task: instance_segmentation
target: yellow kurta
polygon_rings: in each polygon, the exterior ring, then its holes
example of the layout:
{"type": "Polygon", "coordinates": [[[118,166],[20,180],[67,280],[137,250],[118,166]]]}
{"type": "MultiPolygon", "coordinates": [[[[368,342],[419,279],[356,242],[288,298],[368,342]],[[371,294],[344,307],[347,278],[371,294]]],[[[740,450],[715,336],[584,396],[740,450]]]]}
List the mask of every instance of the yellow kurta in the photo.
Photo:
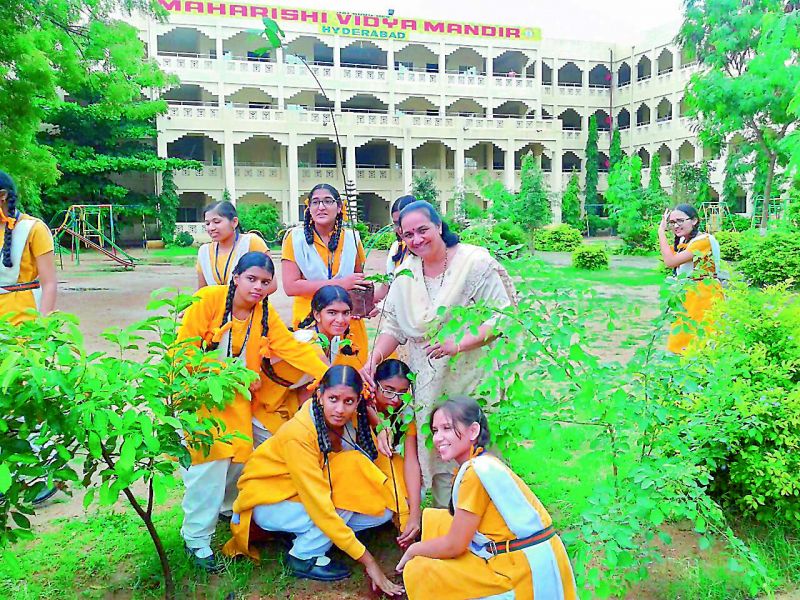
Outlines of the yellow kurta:
{"type": "MultiPolygon", "coordinates": [[[[354,347],[362,362],[366,362],[368,355],[368,339],[365,320],[355,319],[350,324],[350,335],[354,347]]],[[[292,323],[295,328],[311,313],[311,296],[294,296],[292,323]]],[[[291,261],[296,263],[292,239],[294,232],[290,230],[285,237],[282,246],[282,259],[291,261]]],[[[330,252],[327,246],[315,232],[314,241],[314,247],[324,263],[328,264],[330,257],[330,252]]],[[[344,235],[342,235],[332,260],[332,269],[334,273],[338,272],[344,245],[344,235]]],[[[355,272],[366,263],[366,257],[362,243],[358,239],[357,244],[355,272]]],[[[330,284],[337,284],[336,280],[331,280],[330,284]]]]}
{"type": "MultiPolygon", "coordinates": [[[[486,560],[468,551],[453,559],[436,559],[419,556],[413,558],[405,566],[403,576],[406,590],[409,600],[426,600],[432,598],[439,600],[464,600],[499,594],[513,590],[517,600],[533,600],[533,581],[537,573],[531,573],[530,564],[519,551],[498,555],[486,560]]],[[[458,493],[458,502],[456,508],[481,516],[478,531],[497,543],[517,538],[509,529],[471,465],[464,474],[458,493]]],[[[543,543],[550,544],[555,555],[564,591],[564,600],[575,600],[577,596],[569,560],[561,539],[557,535],[543,543]]],[[[422,527],[423,541],[446,535],[454,519],[446,509],[429,509],[424,509],[422,527]]],[[[544,527],[552,525],[552,519],[538,499],[522,480],[512,473],[513,478],[531,505],[539,514],[544,527]]],[[[535,600],[550,600],[548,597],[535,600]]]]}
{"type": "MultiPolygon", "coordinates": [[[[232,272],[236,265],[232,264],[233,258],[230,256],[235,253],[236,249],[235,245],[231,248],[229,252],[220,252],[215,262],[214,259],[215,251],[218,246],[218,242],[211,242],[209,250],[215,281],[206,281],[207,285],[227,285],[229,279],[232,272]],[[224,279],[222,280],[217,276],[217,272],[224,279]],[[228,267],[226,272],[225,268],[227,263],[228,267]]],[[[251,234],[248,252],[258,251],[268,253],[268,247],[262,238],[255,234],[251,234]]],[[[196,263],[196,272],[202,275],[202,268],[198,259],[196,263]]]]}
{"type": "Polygon", "coordinates": [[[686,282],[685,296],[683,304],[688,319],[678,316],[673,324],[667,343],[668,350],[677,354],[683,354],[690,343],[696,336],[697,327],[702,326],[707,333],[710,329],[710,324],[706,323],[706,314],[717,300],[722,299],[722,289],[716,277],[716,269],[713,258],[710,237],[706,234],[701,234],[693,239],[687,244],[682,243],[678,245],[677,252],[688,250],[694,252],[692,272],[689,276],[690,280],[686,282]]]}
{"type": "MultiPolygon", "coordinates": [[[[193,465],[230,457],[236,462],[244,462],[252,452],[252,423],[253,409],[250,400],[237,393],[233,402],[221,411],[208,411],[225,422],[226,432],[241,432],[249,439],[234,439],[227,443],[216,441],[207,457],[199,451],[192,451],[193,465]]],[[[268,317],[268,346],[270,354],[281,358],[287,362],[301,368],[316,378],[321,376],[327,369],[327,365],[321,361],[313,347],[296,341],[276,311],[270,306],[268,317]]],[[[203,338],[222,323],[228,286],[206,286],[195,293],[200,299],[187,309],[178,336],[180,340],[195,337],[203,338]]],[[[281,405],[272,400],[278,391],[261,372],[262,308],[260,302],[254,309],[250,336],[245,353],[246,367],[260,374],[263,386],[253,397],[252,404],[268,407],[272,414],[279,414],[275,423],[267,416],[265,425],[275,427],[292,415],[280,416],[281,405]]],[[[236,356],[240,352],[250,319],[242,321],[234,319],[231,334],[232,351],[236,356]]]]}
{"type": "MultiPolygon", "coordinates": [[[[51,233],[45,223],[31,216],[22,214],[19,220],[28,220],[32,219],[37,222],[32,228],[28,237],[26,246],[21,257],[19,277],[17,283],[26,283],[38,279],[39,274],[37,264],[37,258],[54,251],[54,243],[51,233]]],[[[32,290],[0,294],[0,315],[15,314],[10,320],[13,325],[33,317],[21,312],[30,309],[36,309],[36,304],[32,290]]],[[[3,246],[5,237],[5,225],[0,227],[0,250],[3,246]]]]}
{"type": "MultiPolygon", "coordinates": [[[[386,509],[397,510],[394,494],[394,486],[383,471],[360,452],[351,450],[329,454],[330,479],[318,441],[309,403],[306,403],[297,414],[274,435],[256,449],[248,460],[238,483],[239,494],[233,508],[240,518],[231,524],[233,536],[224,547],[223,552],[231,557],[241,554],[258,559],[258,551],[250,547],[249,539],[253,507],[274,504],[287,500],[301,502],[312,520],[337,546],[356,561],[364,554],[365,547],[336,512],[336,508],[377,516],[382,514],[386,509]]],[[[400,512],[407,514],[407,508],[400,498],[400,512]]]]}

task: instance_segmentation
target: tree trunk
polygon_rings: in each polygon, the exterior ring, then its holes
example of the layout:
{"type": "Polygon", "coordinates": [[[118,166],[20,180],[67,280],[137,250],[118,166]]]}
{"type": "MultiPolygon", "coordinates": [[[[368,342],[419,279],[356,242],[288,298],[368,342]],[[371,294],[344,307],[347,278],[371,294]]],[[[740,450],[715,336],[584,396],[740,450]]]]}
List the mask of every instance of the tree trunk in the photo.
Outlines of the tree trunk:
{"type": "Polygon", "coordinates": [[[777,153],[772,153],[770,156],[768,170],[765,181],[764,196],[762,207],[762,211],[760,227],[762,233],[766,231],[769,218],[769,212],[771,201],[773,178],[774,180],[774,173],[777,160],[777,153]]]}
{"type": "MultiPolygon", "coordinates": [[[[175,585],[166,553],[159,535],[152,520],[152,516],[145,511],[138,502],[129,488],[125,488],[123,491],[131,505],[144,522],[150,536],[156,549],[161,564],[164,581],[164,597],[168,600],[174,600],[176,597],[175,585]]],[[[152,486],[152,480],[149,485],[152,486]]]]}

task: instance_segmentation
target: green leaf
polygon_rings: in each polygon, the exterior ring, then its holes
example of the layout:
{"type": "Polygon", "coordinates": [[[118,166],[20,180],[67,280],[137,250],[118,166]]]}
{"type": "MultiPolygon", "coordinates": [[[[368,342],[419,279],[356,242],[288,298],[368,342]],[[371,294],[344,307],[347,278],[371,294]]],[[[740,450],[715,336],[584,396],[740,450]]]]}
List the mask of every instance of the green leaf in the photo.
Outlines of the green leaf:
{"type": "Polygon", "coordinates": [[[0,465],[0,493],[6,493],[11,486],[12,482],[12,478],[10,470],[8,466],[4,461],[0,465]]]}

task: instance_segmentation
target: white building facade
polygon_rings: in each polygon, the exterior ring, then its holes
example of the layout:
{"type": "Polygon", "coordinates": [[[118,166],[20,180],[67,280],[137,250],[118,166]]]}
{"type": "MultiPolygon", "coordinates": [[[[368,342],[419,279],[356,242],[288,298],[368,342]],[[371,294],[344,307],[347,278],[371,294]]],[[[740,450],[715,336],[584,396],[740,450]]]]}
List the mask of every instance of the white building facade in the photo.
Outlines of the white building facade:
{"type": "MultiPolygon", "coordinates": [[[[201,207],[227,192],[237,204],[274,202],[286,224],[300,219],[305,195],[315,183],[328,182],[343,189],[343,176],[356,183],[361,218],[377,226],[389,223],[389,205],[396,197],[410,191],[414,174],[427,171],[435,177],[443,210],[452,209],[460,190],[471,196],[472,176],[481,171],[517,190],[522,157],[530,151],[547,176],[554,198],[554,213],[559,216],[558,200],[573,170],[582,172],[590,115],[596,115],[600,133],[600,193],[605,189],[611,126],[620,128],[623,151],[642,156],[647,183],[651,156],[660,154],[662,185],[670,187],[669,165],[708,157],[685,115],[684,89],[694,69],[673,42],[674,32],[655,33],[645,47],[547,39],[535,28],[466,24],[320,10],[283,9],[254,4],[159,0],[171,15],[167,23],[144,19],[136,24],[152,58],[182,82],[161,95],[169,104],[169,112],[158,120],[158,155],[197,159],[204,164],[202,171],[177,172],[175,179],[182,199],[179,220],[188,224],[202,220],[201,207]],[[261,54],[264,43],[252,30],[262,29],[261,16],[275,18],[285,32],[284,47],[261,54]],[[334,114],[344,156],[338,154],[330,108],[334,114]]],[[[722,163],[717,159],[711,179],[716,193],[721,192],[722,163]]],[[[740,212],[747,212],[747,202],[742,192],[740,212]]]]}

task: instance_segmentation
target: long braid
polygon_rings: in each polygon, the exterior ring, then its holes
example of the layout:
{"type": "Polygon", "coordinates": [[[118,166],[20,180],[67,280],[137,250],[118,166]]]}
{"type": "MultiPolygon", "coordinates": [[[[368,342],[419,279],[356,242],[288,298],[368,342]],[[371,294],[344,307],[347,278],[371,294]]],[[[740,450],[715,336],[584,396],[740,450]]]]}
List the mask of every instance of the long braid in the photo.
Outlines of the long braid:
{"type": "MultiPolygon", "coordinates": [[[[12,231],[7,224],[4,233],[4,244],[2,250],[2,259],[3,265],[7,268],[12,268],[12,258],[11,254],[12,246],[12,231]]],[[[17,199],[16,192],[12,189],[7,190],[7,197],[8,217],[15,218],[17,217],[17,199]]]]}
{"type": "Polygon", "coordinates": [[[357,407],[357,428],[356,437],[358,445],[368,454],[370,459],[374,461],[378,458],[378,453],[372,435],[367,413],[366,401],[362,398],[357,407]]]}
{"type": "Polygon", "coordinates": [[[332,445],[329,437],[327,424],[325,420],[322,405],[319,397],[315,394],[311,400],[312,415],[317,433],[317,439],[320,449],[323,454],[325,462],[327,462],[329,453],[332,452],[332,445]]]}
{"type": "Polygon", "coordinates": [[[313,314],[313,309],[307,317],[300,322],[297,327],[297,330],[310,328],[312,325],[316,324],[316,320],[313,314]]]}
{"type": "Polygon", "coordinates": [[[304,220],[303,227],[304,231],[305,239],[308,245],[312,246],[314,242],[313,235],[314,235],[313,228],[313,223],[311,217],[310,208],[307,206],[304,213],[304,220]]]}
{"type": "MultiPolygon", "coordinates": [[[[350,345],[342,346],[340,349],[340,354],[347,356],[354,356],[356,353],[352,345],[352,339],[350,339],[351,343],[350,345]]],[[[341,339],[349,339],[351,331],[349,325],[341,339]]]]}
{"type": "MultiPolygon", "coordinates": [[[[221,327],[225,325],[232,316],[233,310],[233,302],[236,289],[236,285],[232,280],[228,286],[228,292],[226,298],[225,308],[220,326],[221,327]]],[[[219,343],[215,342],[211,342],[205,346],[204,352],[214,351],[219,347],[219,343]]]]}
{"type": "Polygon", "coordinates": [[[342,212],[339,212],[336,217],[334,225],[334,229],[328,243],[328,248],[331,253],[335,252],[338,247],[339,242],[341,234],[343,227],[343,216],[342,212]]]}

